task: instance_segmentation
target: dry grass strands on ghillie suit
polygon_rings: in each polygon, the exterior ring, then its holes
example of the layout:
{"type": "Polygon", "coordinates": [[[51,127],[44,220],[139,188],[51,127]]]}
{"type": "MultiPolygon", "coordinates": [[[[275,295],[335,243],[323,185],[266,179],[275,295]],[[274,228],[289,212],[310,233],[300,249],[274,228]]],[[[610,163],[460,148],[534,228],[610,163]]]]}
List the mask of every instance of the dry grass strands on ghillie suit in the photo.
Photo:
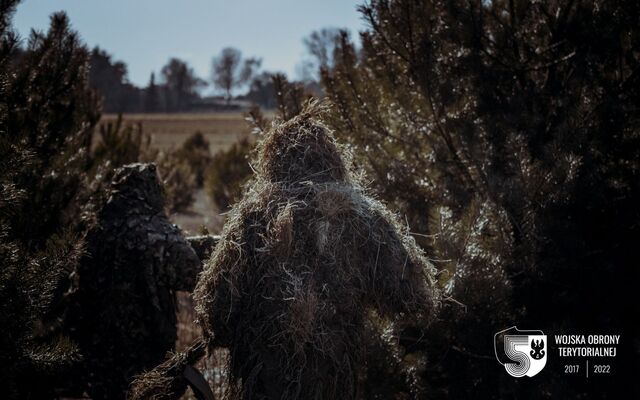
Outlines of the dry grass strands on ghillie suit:
{"type": "MultiPolygon", "coordinates": [[[[136,399],[171,400],[178,399],[185,393],[187,386],[191,386],[197,394],[196,396],[198,400],[202,399],[207,400],[213,397],[210,388],[205,387],[207,384],[203,377],[201,392],[198,387],[193,385],[193,380],[187,379],[186,374],[187,368],[191,368],[195,364],[205,355],[206,349],[205,341],[198,341],[184,352],[176,353],[154,369],[138,376],[131,386],[129,395],[129,399],[136,399]],[[203,394],[209,391],[209,397],[203,394]]],[[[201,376],[199,372],[196,373],[201,376]]]]}
{"type": "Polygon", "coordinates": [[[211,347],[224,346],[230,349],[230,373],[235,383],[233,397],[248,399],[347,399],[356,397],[358,379],[362,376],[367,348],[364,334],[369,314],[392,322],[409,318],[429,319],[434,314],[436,299],[432,268],[413,240],[384,205],[366,194],[360,180],[352,174],[329,129],[320,122],[321,106],[311,102],[300,115],[287,122],[275,125],[259,145],[256,176],[241,201],[234,206],[210,261],[200,276],[195,293],[198,317],[211,347]]]}
{"type": "Polygon", "coordinates": [[[93,399],[125,398],[129,384],[135,375],[162,362],[168,350],[173,349],[176,339],[176,320],[174,302],[174,290],[193,290],[201,264],[196,254],[176,227],[169,222],[165,213],[161,187],[153,164],[132,164],[117,170],[105,193],[99,194],[91,216],[87,237],[87,252],[78,271],[68,319],[70,334],[78,343],[85,362],[83,366],[88,384],[87,391],[93,399]]]}

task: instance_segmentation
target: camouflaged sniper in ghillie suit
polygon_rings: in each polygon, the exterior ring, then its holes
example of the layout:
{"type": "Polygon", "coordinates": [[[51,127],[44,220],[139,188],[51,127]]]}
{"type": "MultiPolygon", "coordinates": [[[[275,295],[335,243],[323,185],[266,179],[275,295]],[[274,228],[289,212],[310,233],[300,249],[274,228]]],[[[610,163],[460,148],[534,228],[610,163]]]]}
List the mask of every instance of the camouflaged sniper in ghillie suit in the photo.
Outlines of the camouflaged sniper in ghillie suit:
{"type": "Polygon", "coordinates": [[[133,376],[160,363],[176,342],[176,320],[173,294],[177,290],[192,290],[201,265],[198,258],[177,227],[170,223],[165,213],[161,187],[153,164],[133,164],[117,170],[102,203],[95,212],[87,236],[87,252],[77,273],[77,280],[68,322],[71,337],[78,343],[84,360],[83,364],[88,394],[95,399],[124,399],[133,376]]]}
{"type": "Polygon", "coordinates": [[[360,180],[352,174],[329,129],[319,121],[320,107],[311,103],[302,114],[287,122],[275,126],[260,143],[256,165],[257,175],[242,199],[230,212],[224,230],[208,265],[200,276],[195,293],[197,312],[210,348],[221,346],[230,348],[231,397],[245,399],[348,399],[357,397],[358,383],[366,375],[365,360],[368,344],[367,327],[393,328],[393,321],[431,318],[435,312],[436,296],[433,280],[433,269],[413,239],[386,207],[368,195],[360,180]]]}

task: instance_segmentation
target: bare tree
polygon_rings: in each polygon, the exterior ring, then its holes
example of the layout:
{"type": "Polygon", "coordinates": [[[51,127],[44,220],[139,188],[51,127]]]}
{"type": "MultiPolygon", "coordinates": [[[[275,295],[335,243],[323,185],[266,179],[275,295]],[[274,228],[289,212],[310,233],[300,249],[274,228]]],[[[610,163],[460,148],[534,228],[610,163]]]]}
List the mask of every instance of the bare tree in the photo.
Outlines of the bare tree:
{"type": "Polygon", "coordinates": [[[233,89],[246,83],[255,75],[261,64],[261,59],[255,58],[250,58],[243,60],[241,52],[237,49],[228,47],[223,49],[220,54],[213,59],[212,64],[212,82],[216,88],[223,90],[225,92],[227,105],[231,98],[231,93],[233,89]]]}

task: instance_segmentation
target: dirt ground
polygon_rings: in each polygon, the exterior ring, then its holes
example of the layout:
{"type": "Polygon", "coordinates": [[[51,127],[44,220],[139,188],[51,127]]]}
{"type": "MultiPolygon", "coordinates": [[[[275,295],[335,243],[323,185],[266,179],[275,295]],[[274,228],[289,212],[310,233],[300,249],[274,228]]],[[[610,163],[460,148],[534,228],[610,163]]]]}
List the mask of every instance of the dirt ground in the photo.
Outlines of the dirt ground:
{"type": "Polygon", "coordinates": [[[212,234],[218,234],[221,230],[225,219],[204,189],[198,189],[195,193],[194,198],[194,202],[186,212],[174,213],[169,216],[170,220],[181,228],[186,236],[198,235],[202,233],[203,227],[206,227],[207,231],[212,234]]]}

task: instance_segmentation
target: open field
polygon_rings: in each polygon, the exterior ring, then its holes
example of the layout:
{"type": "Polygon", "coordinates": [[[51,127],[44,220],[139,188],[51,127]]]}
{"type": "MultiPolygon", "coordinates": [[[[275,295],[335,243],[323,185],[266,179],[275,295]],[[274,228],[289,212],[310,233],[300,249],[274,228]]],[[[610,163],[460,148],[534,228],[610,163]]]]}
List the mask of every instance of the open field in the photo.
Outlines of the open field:
{"type": "MultiPolygon", "coordinates": [[[[210,143],[210,151],[212,155],[220,151],[225,150],[238,141],[250,135],[250,128],[242,113],[238,112],[222,112],[218,113],[185,113],[123,114],[124,123],[141,123],[144,132],[151,136],[151,147],[160,150],[167,150],[178,147],[191,135],[196,132],[202,132],[210,143]]],[[[170,214],[170,219],[179,226],[188,235],[198,234],[204,225],[211,233],[216,233],[221,230],[224,218],[203,189],[198,189],[195,194],[195,201],[187,212],[170,214]]],[[[114,122],[117,118],[117,114],[104,114],[102,118],[100,124],[114,122]]]]}
{"type": "MultiPolygon", "coordinates": [[[[152,137],[152,147],[162,150],[178,147],[192,134],[196,132],[202,132],[209,142],[212,154],[225,149],[242,138],[250,135],[250,128],[243,114],[239,112],[222,112],[218,113],[185,113],[179,114],[165,113],[143,114],[123,114],[124,122],[141,123],[144,131],[152,137]]],[[[114,122],[117,118],[117,114],[104,114],[100,123],[114,122]]]]}

